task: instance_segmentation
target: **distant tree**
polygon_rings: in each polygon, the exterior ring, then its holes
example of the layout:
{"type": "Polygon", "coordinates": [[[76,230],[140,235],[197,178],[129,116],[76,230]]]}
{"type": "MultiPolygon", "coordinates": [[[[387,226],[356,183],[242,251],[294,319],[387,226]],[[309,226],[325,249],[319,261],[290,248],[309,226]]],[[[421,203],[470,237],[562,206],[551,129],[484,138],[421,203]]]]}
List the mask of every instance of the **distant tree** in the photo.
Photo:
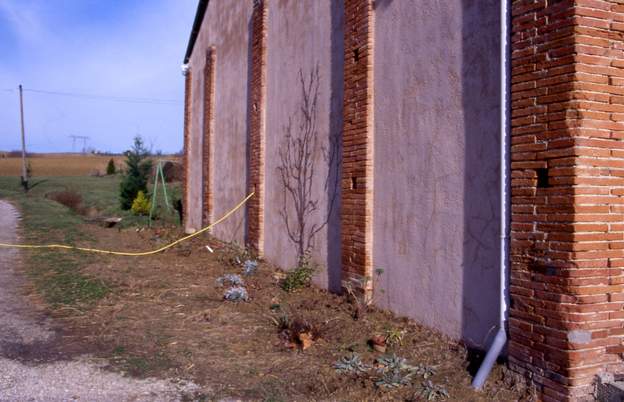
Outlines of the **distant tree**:
{"type": "Polygon", "coordinates": [[[111,158],[108,163],[107,165],[106,172],[107,175],[114,175],[116,172],[116,167],[113,158],[111,158]]]}
{"type": "Polygon", "coordinates": [[[148,158],[149,154],[149,150],[147,149],[143,140],[139,135],[134,138],[133,148],[125,152],[126,158],[126,172],[120,185],[120,196],[121,208],[125,210],[130,209],[139,192],[142,191],[147,195],[147,185],[152,166],[152,161],[148,158]]]}

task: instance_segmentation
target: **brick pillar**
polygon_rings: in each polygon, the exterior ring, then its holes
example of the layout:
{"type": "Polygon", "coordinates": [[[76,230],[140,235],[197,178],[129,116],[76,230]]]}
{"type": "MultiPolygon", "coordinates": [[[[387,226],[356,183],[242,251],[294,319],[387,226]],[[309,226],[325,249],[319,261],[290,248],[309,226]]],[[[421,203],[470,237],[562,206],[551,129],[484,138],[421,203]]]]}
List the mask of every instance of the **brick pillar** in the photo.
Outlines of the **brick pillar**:
{"type": "Polygon", "coordinates": [[[255,196],[250,199],[247,204],[247,245],[262,256],[264,245],[264,214],[265,150],[266,74],[267,43],[267,5],[265,0],[254,0],[254,8],[252,17],[251,54],[251,82],[249,104],[250,128],[249,137],[249,169],[248,192],[255,192],[255,196]]]}
{"type": "Polygon", "coordinates": [[[191,115],[191,104],[192,100],[191,93],[191,87],[192,81],[191,72],[189,69],[185,74],[184,114],[184,143],[183,145],[184,149],[183,156],[183,195],[182,202],[184,222],[182,222],[183,227],[186,228],[188,220],[188,201],[190,190],[188,187],[189,165],[189,154],[188,156],[189,148],[190,133],[191,115]]]}
{"type": "Polygon", "coordinates": [[[624,263],[624,123],[624,9],[619,0],[514,0],[512,8],[512,134],[511,304],[509,324],[510,339],[509,350],[511,367],[531,377],[538,386],[545,401],[592,400],[593,382],[598,372],[623,372],[624,263]]]}
{"type": "Polygon", "coordinates": [[[213,166],[214,120],[215,94],[215,73],[216,51],[214,47],[210,47],[207,52],[204,70],[204,110],[203,131],[202,154],[203,190],[203,205],[202,224],[204,227],[210,224],[213,220],[213,196],[212,192],[213,178],[213,166]]]}
{"type": "Polygon", "coordinates": [[[374,21],[373,0],[345,0],[344,7],[345,12],[344,41],[344,79],[342,179],[341,229],[342,235],[342,269],[343,281],[355,280],[362,284],[366,284],[364,291],[368,294],[372,289],[372,281],[362,281],[363,278],[372,278],[373,160],[373,135],[374,131],[373,110],[373,67],[374,21]]]}

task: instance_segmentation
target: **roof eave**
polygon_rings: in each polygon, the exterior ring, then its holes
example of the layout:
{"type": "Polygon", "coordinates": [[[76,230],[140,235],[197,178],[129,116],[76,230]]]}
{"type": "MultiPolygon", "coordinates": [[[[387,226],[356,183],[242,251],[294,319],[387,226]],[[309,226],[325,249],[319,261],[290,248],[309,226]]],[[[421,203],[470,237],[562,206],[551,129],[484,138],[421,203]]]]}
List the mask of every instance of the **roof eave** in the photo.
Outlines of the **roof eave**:
{"type": "Polygon", "coordinates": [[[184,64],[188,63],[193,51],[196,40],[201,28],[202,23],[209,1],[210,0],[199,0],[197,9],[194,20],[192,29],[187,47],[186,52],[184,59],[184,64]]]}

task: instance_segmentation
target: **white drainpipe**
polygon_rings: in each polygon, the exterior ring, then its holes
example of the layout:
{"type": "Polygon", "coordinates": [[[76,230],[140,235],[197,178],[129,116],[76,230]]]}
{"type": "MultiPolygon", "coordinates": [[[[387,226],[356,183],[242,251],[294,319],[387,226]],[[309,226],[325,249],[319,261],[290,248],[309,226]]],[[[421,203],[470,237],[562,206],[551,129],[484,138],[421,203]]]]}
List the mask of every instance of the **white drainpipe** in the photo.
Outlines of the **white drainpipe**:
{"type": "Polygon", "coordinates": [[[500,140],[500,220],[500,306],[499,329],[472,383],[473,388],[481,390],[491,370],[507,341],[506,325],[508,305],[508,298],[507,283],[508,273],[509,225],[508,221],[509,207],[509,139],[510,135],[509,120],[509,109],[510,105],[509,84],[510,59],[508,50],[510,37],[509,30],[510,7],[509,0],[502,0],[500,12],[501,25],[500,30],[500,85],[501,89],[500,120],[501,131],[500,140]]]}

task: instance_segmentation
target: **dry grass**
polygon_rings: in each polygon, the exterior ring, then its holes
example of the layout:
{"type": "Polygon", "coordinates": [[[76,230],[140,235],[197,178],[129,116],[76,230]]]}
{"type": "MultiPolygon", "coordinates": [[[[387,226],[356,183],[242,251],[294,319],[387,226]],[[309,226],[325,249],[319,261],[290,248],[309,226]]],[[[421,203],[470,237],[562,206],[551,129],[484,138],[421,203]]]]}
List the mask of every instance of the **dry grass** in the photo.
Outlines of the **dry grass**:
{"type": "MultiPolygon", "coordinates": [[[[37,177],[60,176],[85,176],[90,175],[97,171],[101,174],[105,174],[107,164],[112,156],[69,154],[36,154],[28,159],[32,170],[32,175],[37,177]]],[[[21,159],[18,157],[2,157],[0,154],[0,176],[21,176],[21,159]]],[[[117,169],[125,167],[125,156],[113,156],[117,169]]],[[[180,158],[166,156],[164,159],[175,160],[180,158]]]]}
{"type": "MultiPolygon", "coordinates": [[[[520,400],[524,394],[503,383],[503,367],[496,370],[484,393],[476,393],[469,388],[467,352],[460,344],[415,323],[374,309],[354,320],[354,305],[347,299],[314,287],[305,288],[289,294],[279,287],[284,274],[267,263],[261,263],[253,276],[242,276],[251,299],[247,302],[229,302],[222,300],[225,288],[217,285],[217,278],[227,273],[242,273],[242,267],[223,263],[229,248],[214,239],[205,238],[196,240],[162,254],[138,259],[107,257],[91,261],[83,272],[90,277],[110,284],[112,291],[93,308],[86,311],[62,309],[52,313],[65,324],[66,336],[75,345],[89,345],[93,353],[109,360],[112,368],[132,375],[185,378],[212,388],[211,398],[237,397],[246,400],[410,400],[421,390],[420,379],[410,385],[395,389],[378,388],[368,375],[349,375],[337,372],[333,366],[336,361],[356,351],[369,366],[381,354],[370,348],[368,342],[372,336],[393,330],[402,332],[401,342],[392,343],[388,351],[405,358],[411,363],[435,368],[434,383],[445,387],[451,394],[450,400],[520,400]],[[299,333],[309,333],[313,341],[312,345],[301,351],[299,333]],[[204,248],[207,242],[216,251],[213,255],[204,248]]],[[[114,230],[85,225],[83,229],[102,247],[116,249],[145,250],[166,243],[180,234],[177,230],[114,230]]]]}

